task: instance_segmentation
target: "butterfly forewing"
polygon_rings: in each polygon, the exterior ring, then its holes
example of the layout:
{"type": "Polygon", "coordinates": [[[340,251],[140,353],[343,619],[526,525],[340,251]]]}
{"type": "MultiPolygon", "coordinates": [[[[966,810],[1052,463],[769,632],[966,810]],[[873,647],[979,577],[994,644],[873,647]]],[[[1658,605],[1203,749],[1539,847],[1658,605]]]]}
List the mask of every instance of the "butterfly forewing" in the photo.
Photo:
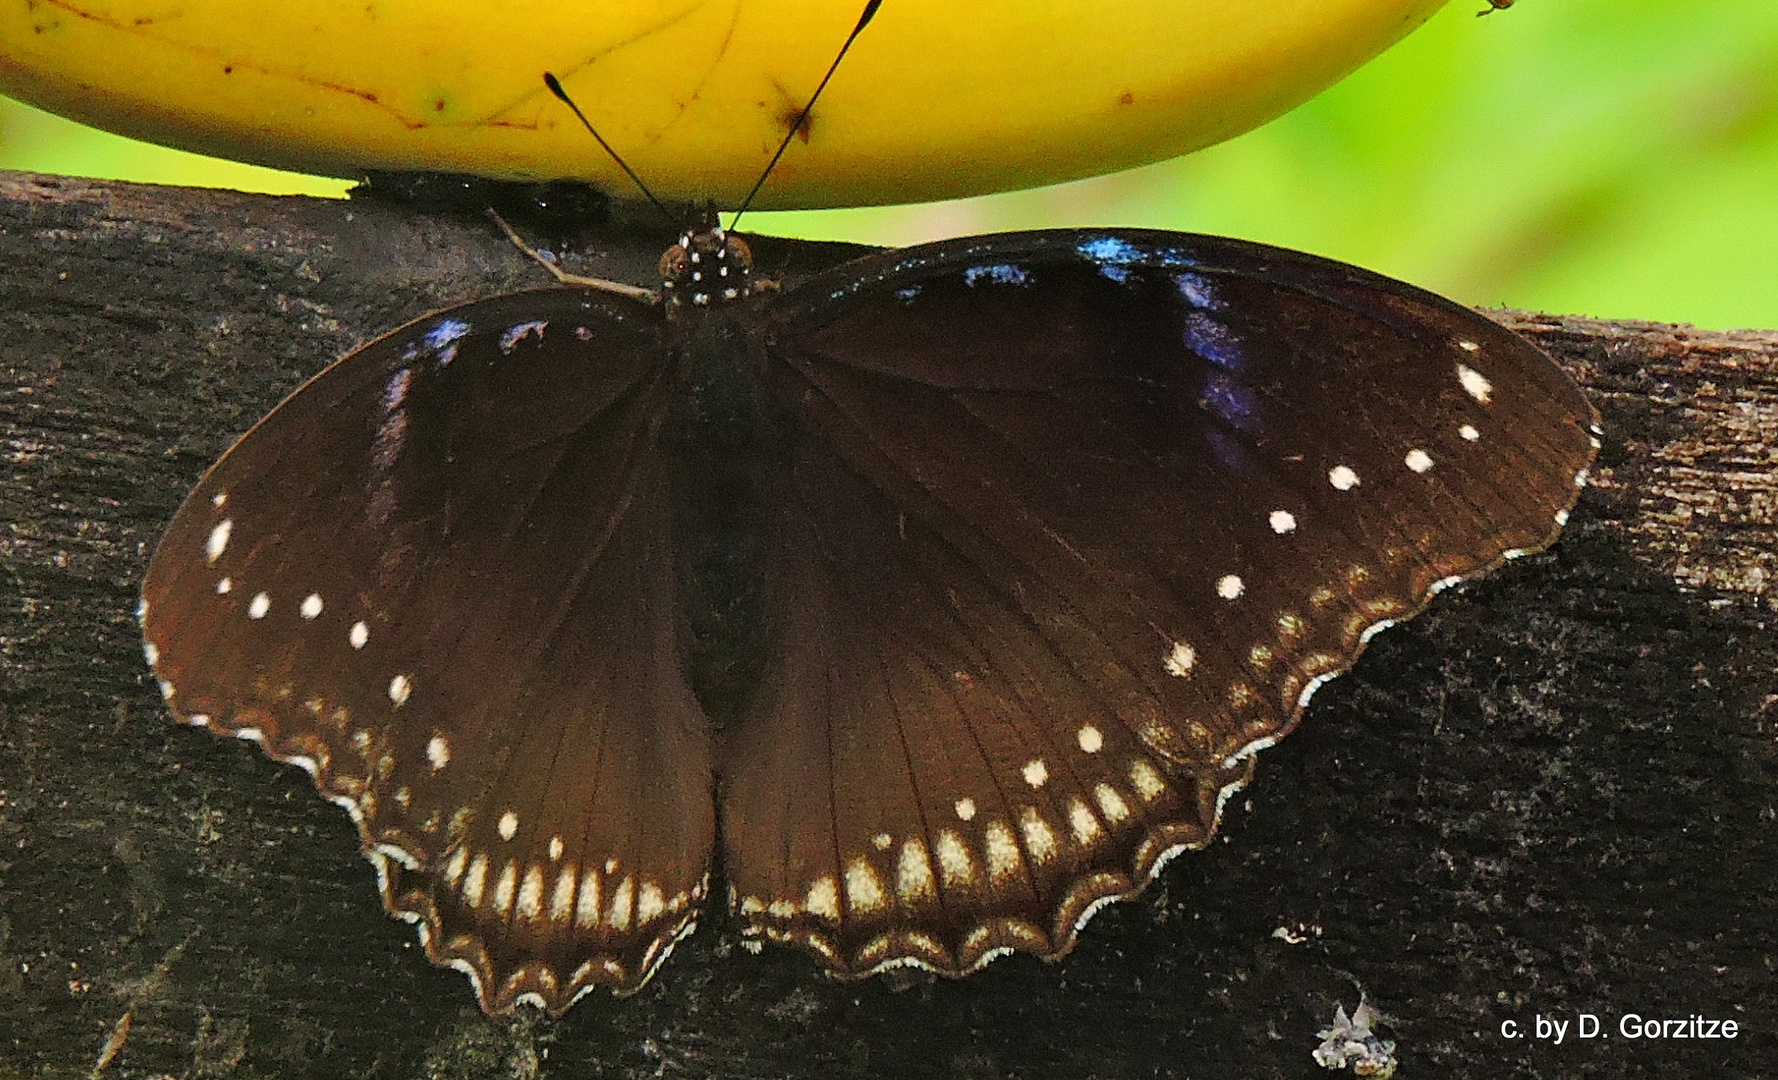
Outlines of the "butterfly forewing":
{"type": "Polygon", "coordinates": [[[1374,629],[1419,610],[1437,589],[1553,539],[1595,449],[1591,407],[1537,350],[1465,309],[1379,276],[1276,249],[1175,233],[1052,233],[978,239],[895,252],[844,266],[785,296],[763,333],[773,457],[773,656],[753,712],[727,735],[721,756],[726,869],[748,934],[804,944],[842,973],[912,962],[957,974],[1010,947],[1059,956],[1098,903],[1139,890],[1173,851],[1208,841],[1222,797],[1244,778],[1251,753],[1290,729],[1316,685],[1350,666],[1374,629]]]}
{"type": "Polygon", "coordinates": [[[306,765],[323,791],[354,813],[391,910],[421,922],[432,958],[469,970],[490,1009],[527,995],[559,1010],[590,985],[635,990],[688,926],[705,887],[714,831],[708,727],[682,675],[675,619],[670,493],[660,433],[678,382],[655,312],[559,290],[501,297],[425,318],[349,355],[298,392],[237,444],[190,495],[156,552],[144,588],[144,633],[165,694],[183,720],[259,739],[274,756],[306,765]]]}

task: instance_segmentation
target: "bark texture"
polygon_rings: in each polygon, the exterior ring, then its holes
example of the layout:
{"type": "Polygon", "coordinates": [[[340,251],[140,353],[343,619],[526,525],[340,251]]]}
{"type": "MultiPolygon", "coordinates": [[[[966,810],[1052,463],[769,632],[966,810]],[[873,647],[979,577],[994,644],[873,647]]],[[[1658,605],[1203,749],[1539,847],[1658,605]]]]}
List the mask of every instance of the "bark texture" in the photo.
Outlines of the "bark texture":
{"type": "MultiPolygon", "coordinates": [[[[1336,1004],[1366,998],[1387,1016],[1405,1077],[1760,1076],[1778,1056],[1778,612],[1778,332],[1705,333],[1685,327],[1489,312],[1547,349],[1595,398],[1609,435],[1600,465],[1564,539],[1379,638],[1355,671],[1321,691],[1299,731],[1267,754],[1212,850],[1179,858],[1142,899],[1104,911],[1060,965],[1011,957],[960,983],[900,977],[836,984],[794,951],[747,955],[714,913],[637,998],[587,997],[562,1020],[484,1018],[462,976],[426,964],[406,927],[383,916],[349,821],[296,770],[168,721],[138,651],[135,592],[156,536],[203,469],[275,402],[344,351],[429,310],[545,280],[485,219],[378,205],[0,175],[0,1078],[60,1077],[1303,1077],[1336,1004]],[[1622,1015],[1735,1019],[1736,1040],[1626,1040],[1617,1026],[1622,1015]],[[1569,1023],[1561,1045],[1534,1038],[1538,1014],[1569,1023]],[[1606,1038],[1575,1037],[1581,1012],[1599,1015],[1606,1038]]],[[[646,283],[668,238],[661,230],[608,222],[572,238],[578,271],[646,283]]],[[[760,241],[759,264],[794,280],[857,249],[760,241]]]]}

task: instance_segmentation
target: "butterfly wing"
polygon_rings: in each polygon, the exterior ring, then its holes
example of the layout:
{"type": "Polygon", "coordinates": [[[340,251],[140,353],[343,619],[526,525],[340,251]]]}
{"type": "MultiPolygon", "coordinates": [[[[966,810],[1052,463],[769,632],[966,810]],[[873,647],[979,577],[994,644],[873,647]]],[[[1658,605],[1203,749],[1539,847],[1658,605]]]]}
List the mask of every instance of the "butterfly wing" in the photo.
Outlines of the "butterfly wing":
{"type": "Polygon", "coordinates": [[[841,974],[911,963],[958,975],[1011,948],[1057,957],[1099,905],[1139,890],[1173,854],[1211,839],[1222,801],[1247,778],[1253,754],[1292,728],[1316,686],[1350,666],[1374,631],[1421,609],[1438,589],[1554,539],[1595,450],[1593,411],[1575,386],[1531,345],[1456,304],[1361,270],[1259,245],[1172,233],[1090,232],[978,238],[889,253],[838,268],[784,297],[763,334],[776,461],[771,482],[774,657],[755,708],[719,749],[726,870],[747,936],[804,944],[841,974]]]}
{"type": "Polygon", "coordinates": [[[495,298],[426,317],[349,355],[298,391],[235,445],[191,493],[156,551],[142,592],[146,646],[172,708],[184,721],[259,740],[273,757],[306,766],[322,792],[353,813],[390,910],[419,923],[431,958],[469,971],[487,1008],[498,1011],[527,995],[558,1011],[592,985],[636,990],[690,925],[706,883],[714,832],[708,727],[680,672],[662,427],[675,386],[656,311],[556,289],[495,298]]]}

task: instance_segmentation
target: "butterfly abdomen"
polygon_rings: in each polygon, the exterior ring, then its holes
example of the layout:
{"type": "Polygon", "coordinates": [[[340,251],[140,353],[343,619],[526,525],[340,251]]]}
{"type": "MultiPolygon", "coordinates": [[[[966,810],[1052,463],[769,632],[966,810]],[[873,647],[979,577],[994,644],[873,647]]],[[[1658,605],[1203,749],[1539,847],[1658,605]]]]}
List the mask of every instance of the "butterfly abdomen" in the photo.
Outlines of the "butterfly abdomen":
{"type": "Polygon", "coordinates": [[[709,717],[719,726],[740,712],[750,700],[764,663],[763,605],[762,472],[759,408],[746,333],[720,312],[690,319],[679,362],[689,390],[678,407],[667,437],[671,457],[679,615],[684,629],[682,644],[689,683],[709,717]]]}

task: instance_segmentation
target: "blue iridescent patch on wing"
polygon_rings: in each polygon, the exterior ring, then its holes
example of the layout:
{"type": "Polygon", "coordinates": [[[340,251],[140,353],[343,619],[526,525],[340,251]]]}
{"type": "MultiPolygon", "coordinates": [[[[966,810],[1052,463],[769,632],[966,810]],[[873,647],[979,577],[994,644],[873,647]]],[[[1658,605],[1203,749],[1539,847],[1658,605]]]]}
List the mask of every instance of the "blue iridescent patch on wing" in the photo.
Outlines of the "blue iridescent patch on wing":
{"type": "Polygon", "coordinates": [[[1079,254],[1103,268],[1109,266],[1145,265],[1171,268],[1195,266],[1197,261],[1179,249],[1173,248],[1144,249],[1119,237],[1107,236],[1080,243],[1076,249],[1079,254]]]}
{"type": "MultiPolygon", "coordinates": [[[[410,368],[401,368],[392,375],[385,387],[383,397],[384,416],[379,426],[372,449],[373,470],[378,478],[386,477],[393,469],[404,442],[407,423],[406,404],[412,385],[414,371],[410,368]]],[[[389,509],[389,501],[386,497],[376,502],[381,511],[389,509]]]]}
{"type": "Polygon", "coordinates": [[[541,345],[547,324],[545,321],[529,321],[514,325],[501,335],[498,346],[503,355],[510,355],[519,342],[530,336],[535,335],[541,345]]]}
{"type": "Polygon", "coordinates": [[[392,414],[404,408],[412,383],[412,370],[408,368],[400,368],[391,376],[385,387],[384,396],[384,409],[386,414],[392,414]]]}
{"type": "Polygon", "coordinates": [[[1002,285],[1026,285],[1030,283],[1030,275],[1023,268],[1009,264],[995,264],[965,268],[964,279],[966,284],[973,287],[984,280],[991,284],[1002,285]]]}
{"type": "Polygon", "coordinates": [[[1248,452],[1243,444],[1223,429],[1210,428],[1205,431],[1205,438],[1211,452],[1223,469],[1231,473],[1237,473],[1245,470],[1249,464],[1248,452]]]}
{"type": "Polygon", "coordinates": [[[1244,356],[1241,338],[1233,329],[1208,316],[1195,312],[1186,316],[1183,337],[1184,344],[1194,352],[1224,369],[1235,370],[1241,366],[1244,356]]]}
{"type": "Polygon", "coordinates": [[[1216,286],[1210,279],[1203,275],[1195,273],[1181,273],[1174,275],[1174,280],[1180,294],[1193,307],[1203,310],[1222,310],[1227,308],[1227,302],[1216,295],[1216,286]]]}
{"type": "Polygon", "coordinates": [[[1221,373],[1215,373],[1205,383],[1204,400],[1215,414],[1239,431],[1253,431],[1261,427],[1257,412],[1257,404],[1251,388],[1221,373]]]}
{"type": "Polygon", "coordinates": [[[402,360],[411,360],[426,352],[435,353],[437,365],[443,368],[455,359],[459,341],[471,332],[471,325],[461,320],[448,318],[442,320],[423,334],[419,342],[408,347],[402,355],[402,360]]]}
{"type": "Polygon", "coordinates": [[[910,303],[919,295],[922,290],[922,286],[918,285],[912,285],[895,291],[895,297],[904,303],[910,303]]]}
{"type": "Polygon", "coordinates": [[[1126,284],[1132,276],[1128,269],[1120,265],[1099,265],[1098,270],[1101,275],[1119,284],[1126,284]]]}

